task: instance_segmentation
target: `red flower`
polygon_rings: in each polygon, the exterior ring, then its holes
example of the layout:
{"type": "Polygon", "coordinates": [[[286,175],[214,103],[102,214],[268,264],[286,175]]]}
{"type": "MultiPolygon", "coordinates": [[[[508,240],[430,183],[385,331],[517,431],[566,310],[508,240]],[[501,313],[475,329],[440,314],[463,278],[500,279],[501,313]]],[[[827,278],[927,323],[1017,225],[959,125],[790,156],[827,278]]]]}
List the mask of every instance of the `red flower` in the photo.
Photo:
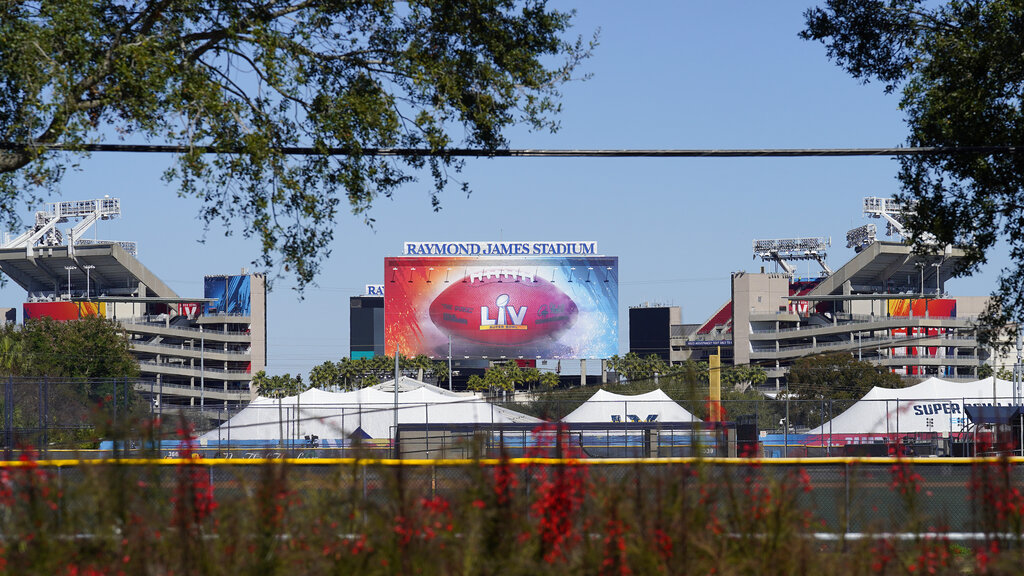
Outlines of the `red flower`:
{"type": "Polygon", "coordinates": [[[563,464],[552,467],[542,467],[536,492],[537,498],[531,507],[532,515],[540,520],[539,532],[544,560],[550,564],[562,558],[566,550],[582,538],[575,526],[573,519],[583,502],[584,491],[585,467],[574,464],[563,464]]]}

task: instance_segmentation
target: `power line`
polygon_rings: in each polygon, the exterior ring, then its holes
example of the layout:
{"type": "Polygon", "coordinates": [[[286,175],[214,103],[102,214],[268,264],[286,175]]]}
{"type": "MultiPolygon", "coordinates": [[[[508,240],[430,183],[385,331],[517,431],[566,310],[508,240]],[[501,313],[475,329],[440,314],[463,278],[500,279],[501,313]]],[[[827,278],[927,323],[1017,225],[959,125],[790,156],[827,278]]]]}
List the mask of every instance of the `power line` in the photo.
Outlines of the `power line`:
{"type": "MultiPolygon", "coordinates": [[[[303,156],[329,155],[334,156],[432,157],[514,157],[579,158],[739,158],[762,157],[829,157],[955,155],[965,154],[1010,155],[1024,152],[1024,148],[1010,145],[996,146],[849,148],[732,149],[508,149],[450,148],[446,149],[371,147],[354,149],[350,147],[322,147],[283,146],[270,148],[284,155],[303,156]]],[[[79,152],[180,153],[199,151],[205,154],[241,154],[245,151],[238,147],[187,145],[112,144],[102,143],[68,145],[62,144],[26,144],[0,142],[0,150],[13,151],[37,150],[79,152]]]]}

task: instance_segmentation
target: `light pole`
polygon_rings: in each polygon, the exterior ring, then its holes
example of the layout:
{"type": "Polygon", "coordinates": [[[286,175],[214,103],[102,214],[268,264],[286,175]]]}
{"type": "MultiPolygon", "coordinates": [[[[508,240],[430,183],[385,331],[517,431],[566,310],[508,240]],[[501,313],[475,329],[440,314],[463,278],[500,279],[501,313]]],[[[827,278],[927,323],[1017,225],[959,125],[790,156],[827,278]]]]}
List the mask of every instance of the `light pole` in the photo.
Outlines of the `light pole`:
{"type": "Polygon", "coordinates": [[[79,267],[72,265],[68,266],[64,266],[64,269],[67,270],[68,276],[68,300],[71,301],[71,271],[79,269],[77,268],[79,267]]]}
{"type": "Polygon", "coordinates": [[[784,437],[784,457],[788,457],[788,430],[790,423],[790,415],[789,411],[790,405],[789,383],[787,378],[786,387],[785,418],[784,437]]]}
{"type": "Polygon", "coordinates": [[[1024,455],[1024,416],[1020,412],[1020,407],[1022,400],[1021,394],[1022,376],[1022,353],[1024,353],[1024,328],[1018,328],[1018,332],[1016,341],[1017,359],[1013,372],[1014,380],[1014,403],[1015,407],[1018,411],[1018,416],[1021,420],[1022,427],[1020,432],[1021,454],[1024,455]]]}
{"type": "Polygon", "coordinates": [[[200,413],[202,414],[204,409],[205,391],[205,343],[202,323],[199,328],[201,343],[201,369],[200,367],[201,374],[200,379],[201,383],[200,390],[200,413]]]}
{"type": "Polygon", "coordinates": [[[936,291],[935,295],[937,299],[941,296],[940,279],[940,274],[942,262],[931,263],[936,270],[935,275],[936,273],[936,291]]]}
{"type": "Polygon", "coordinates": [[[1022,402],[1021,379],[1021,371],[1022,353],[1024,353],[1024,327],[1018,330],[1016,342],[1017,360],[1013,370],[1013,404],[1018,405],[1022,402]]]}
{"type": "MultiPolygon", "coordinates": [[[[397,444],[397,429],[399,422],[398,411],[399,389],[399,369],[400,345],[396,343],[394,363],[394,407],[393,411],[394,417],[394,430],[392,434],[392,441],[393,451],[397,444]]],[[[397,456],[397,452],[393,452],[396,458],[397,456]]]]}
{"type": "Polygon", "coordinates": [[[95,265],[83,265],[82,268],[86,270],[87,280],[87,288],[86,299],[91,301],[90,280],[90,271],[96,267],[95,265]]]}

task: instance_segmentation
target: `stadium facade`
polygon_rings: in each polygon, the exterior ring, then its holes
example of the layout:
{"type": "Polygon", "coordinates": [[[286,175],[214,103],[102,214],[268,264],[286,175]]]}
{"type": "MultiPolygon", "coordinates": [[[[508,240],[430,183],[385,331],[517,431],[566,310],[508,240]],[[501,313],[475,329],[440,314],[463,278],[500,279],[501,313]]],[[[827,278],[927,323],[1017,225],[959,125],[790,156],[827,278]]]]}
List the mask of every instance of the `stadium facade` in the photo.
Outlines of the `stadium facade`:
{"type": "Polygon", "coordinates": [[[95,200],[53,203],[35,215],[35,224],[18,238],[5,237],[0,247],[0,271],[28,292],[22,308],[24,320],[40,317],[68,320],[89,316],[102,316],[120,323],[130,340],[131,352],[139,363],[141,377],[135,388],[158,403],[219,409],[236,407],[251,400],[255,394],[251,386],[252,375],[266,366],[266,282],[262,274],[205,276],[203,297],[181,297],[136,258],[135,242],[84,240],[83,233],[95,222],[120,216],[119,199],[107,198],[95,200]],[[57,226],[75,220],[77,225],[63,232],[57,226]]]}
{"type": "MultiPolygon", "coordinates": [[[[831,352],[847,352],[914,380],[932,376],[955,381],[977,381],[980,366],[992,363],[992,351],[978,343],[977,319],[988,303],[988,297],[948,295],[945,288],[964,253],[948,246],[931,255],[915,254],[906,243],[877,240],[874,224],[854,229],[847,236],[848,246],[856,250],[854,258],[833,272],[824,261],[828,242],[817,237],[754,241],[754,254],[782,269],[777,272],[736,272],[731,277],[731,298],[703,323],[695,326],[671,325],[671,332],[681,337],[687,358],[702,359],[719,348],[738,365],[759,365],[766,369],[769,384],[780,387],[790,366],[800,357],[831,352]],[[822,265],[821,277],[796,278],[793,260],[816,260],[822,265]]],[[[887,219],[890,235],[901,235],[903,208],[887,199],[864,198],[865,216],[887,219]]]]}
{"type": "MultiPolygon", "coordinates": [[[[845,352],[916,381],[933,376],[954,381],[976,381],[982,365],[999,365],[1000,359],[978,341],[977,319],[988,303],[988,296],[951,296],[945,289],[964,254],[947,246],[930,255],[916,254],[905,242],[878,240],[874,223],[850,230],[846,242],[856,255],[835,271],[826,263],[830,238],[795,238],[753,241],[754,256],[775,265],[776,271],[734,272],[729,299],[701,324],[682,324],[681,307],[645,304],[629,308],[629,350],[644,356],[654,354],[674,365],[690,360],[706,361],[711,354],[720,354],[724,363],[763,366],[770,386],[782,387],[789,368],[797,359],[822,353],[845,352]],[[817,276],[798,278],[793,261],[816,261],[822,272],[817,276]]],[[[398,342],[404,355],[422,353],[435,358],[451,357],[468,362],[536,358],[538,366],[561,359],[605,358],[617,352],[612,333],[594,329],[601,321],[582,323],[555,339],[555,343],[601,342],[601,346],[555,346],[547,339],[544,346],[489,343],[477,336],[481,321],[497,322],[496,309],[483,300],[466,306],[443,299],[452,284],[471,283],[487,268],[509,286],[537,277],[546,279],[563,291],[610,282],[616,287],[615,298],[590,290],[605,309],[617,300],[617,261],[600,261],[593,242],[406,242],[404,256],[385,258],[383,291],[386,352],[391,353],[398,342]],[[448,351],[449,334],[454,350],[448,351]]],[[[885,220],[889,236],[902,236],[904,208],[887,198],[864,198],[864,215],[885,220]]],[[[376,347],[382,335],[377,320],[352,318],[351,333],[367,341],[365,351],[352,347],[352,355],[368,354],[371,340],[376,347]]],[[[370,295],[353,298],[353,307],[367,305],[370,295]]],[[[517,305],[509,307],[502,323],[519,311],[517,305]]],[[[579,368],[586,382],[586,363],[579,368]]]]}

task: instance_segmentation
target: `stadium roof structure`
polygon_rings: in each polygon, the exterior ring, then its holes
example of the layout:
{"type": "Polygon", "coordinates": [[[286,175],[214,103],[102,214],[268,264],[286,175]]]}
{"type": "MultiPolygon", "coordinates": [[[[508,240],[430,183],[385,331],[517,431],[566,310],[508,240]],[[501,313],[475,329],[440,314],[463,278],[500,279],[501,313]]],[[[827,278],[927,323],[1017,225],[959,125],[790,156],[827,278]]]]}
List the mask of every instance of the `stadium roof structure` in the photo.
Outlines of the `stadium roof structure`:
{"type": "Polygon", "coordinates": [[[949,249],[940,255],[931,256],[914,254],[911,246],[900,242],[875,241],[865,248],[839,269],[824,279],[802,299],[814,300],[816,296],[824,296],[844,294],[844,285],[849,281],[851,293],[871,293],[876,294],[897,292],[924,293],[926,289],[951,279],[958,260],[965,255],[961,249],[949,249]]]}
{"type": "Polygon", "coordinates": [[[45,295],[59,296],[65,294],[76,297],[109,296],[150,296],[162,298],[178,298],[177,294],[119,243],[114,242],[106,244],[75,245],[71,250],[67,245],[38,247],[30,254],[23,248],[0,248],[0,270],[29,293],[30,298],[45,295]]]}

